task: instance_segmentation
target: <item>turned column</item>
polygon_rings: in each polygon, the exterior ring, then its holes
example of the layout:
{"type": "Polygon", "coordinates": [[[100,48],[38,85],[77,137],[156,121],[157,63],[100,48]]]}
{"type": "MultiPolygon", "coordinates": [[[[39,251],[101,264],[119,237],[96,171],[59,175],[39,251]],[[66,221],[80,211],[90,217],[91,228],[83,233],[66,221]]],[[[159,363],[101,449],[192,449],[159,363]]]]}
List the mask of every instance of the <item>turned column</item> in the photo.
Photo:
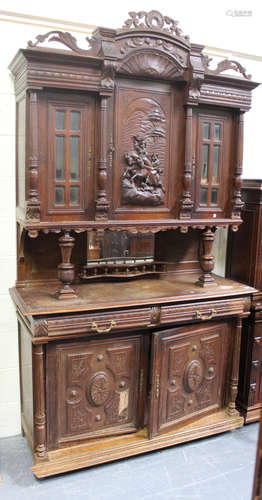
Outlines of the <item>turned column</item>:
{"type": "Polygon", "coordinates": [[[192,171],[192,106],[187,106],[186,111],[186,124],[185,147],[185,159],[183,179],[183,191],[181,203],[180,218],[183,219],[190,219],[191,215],[193,204],[191,197],[192,171]]]}
{"type": "Polygon", "coordinates": [[[37,92],[32,90],[29,94],[29,114],[30,128],[29,157],[28,165],[29,175],[29,188],[27,197],[26,214],[26,219],[32,221],[37,220],[35,221],[40,221],[40,204],[38,196],[39,172],[38,145],[38,96],[37,92]]]}
{"type": "Polygon", "coordinates": [[[201,234],[200,255],[200,266],[203,272],[196,284],[201,287],[212,286],[216,285],[214,278],[211,273],[214,267],[214,258],[211,254],[214,240],[215,236],[213,231],[207,226],[201,234]]]}
{"type": "Polygon", "coordinates": [[[244,204],[241,197],[242,180],[241,177],[242,173],[243,151],[243,140],[244,118],[244,112],[240,112],[239,116],[238,125],[238,130],[236,140],[236,162],[234,174],[234,190],[232,204],[232,217],[241,218],[241,211],[244,204]]]}
{"type": "Polygon", "coordinates": [[[57,299],[71,299],[77,297],[76,292],[71,288],[71,284],[74,279],[74,270],[75,266],[70,262],[71,258],[72,250],[76,239],[70,236],[70,230],[65,230],[64,235],[59,238],[59,246],[61,250],[62,262],[58,266],[58,278],[63,282],[63,287],[57,291],[57,299]]]}
{"type": "Polygon", "coordinates": [[[98,190],[96,204],[96,214],[95,216],[96,220],[103,219],[108,219],[108,214],[109,202],[108,202],[106,189],[107,185],[107,159],[108,147],[107,143],[108,129],[108,96],[101,96],[100,105],[100,153],[98,163],[98,190]]]}
{"type": "Polygon", "coordinates": [[[236,401],[238,390],[239,371],[240,351],[241,339],[242,323],[242,319],[243,318],[239,317],[236,322],[236,326],[233,331],[234,337],[232,340],[233,346],[232,345],[233,350],[232,357],[232,366],[230,378],[229,383],[228,397],[227,412],[231,417],[239,412],[236,409],[236,401]]]}
{"type": "Polygon", "coordinates": [[[38,459],[46,459],[46,414],[45,391],[45,379],[44,356],[44,348],[42,344],[32,346],[33,352],[32,354],[33,358],[33,383],[34,405],[34,450],[35,454],[38,459]]]}

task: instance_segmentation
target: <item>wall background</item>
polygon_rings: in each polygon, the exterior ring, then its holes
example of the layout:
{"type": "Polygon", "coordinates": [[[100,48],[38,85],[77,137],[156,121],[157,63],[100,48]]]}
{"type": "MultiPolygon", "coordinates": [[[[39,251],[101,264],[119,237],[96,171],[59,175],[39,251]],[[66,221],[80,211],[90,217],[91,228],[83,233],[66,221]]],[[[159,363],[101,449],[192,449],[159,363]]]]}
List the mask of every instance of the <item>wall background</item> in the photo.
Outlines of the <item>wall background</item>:
{"type": "MultiPolygon", "coordinates": [[[[96,25],[119,28],[128,17],[128,11],[134,11],[159,9],[159,5],[148,0],[127,0],[123,2],[100,0],[98,7],[77,0],[68,4],[59,0],[55,2],[47,0],[41,4],[27,0],[22,3],[17,0],[2,0],[0,15],[0,44],[1,48],[0,69],[0,146],[1,156],[0,179],[0,221],[1,233],[0,256],[0,311],[0,437],[12,435],[20,433],[20,408],[17,337],[15,312],[7,289],[14,285],[16,277],[15,206],[15,104],[13,83],[7,67],[18,49],[26,47],[28,39],[34,40],[36,35],[55,29],[71,32],[78,39],[79,45],[85,47],[85,38],[96,25]]],[[[252,74],[253,80],[262,82],[261,25],[262,4],[254,0],[233,2],[222,0],[216,4],[207,0],[203,0],[197,4],[178,3],[172,7],[169,0],[161,0],[161,12],[179,21],[183,32],[189,35],[192,42],[206,44],[205,53],[218,60],[226,58],[238,60],[252,74]],[[245,16],[238,15],[240,10],[252,13],[245,16]]],[[[261,178],[262,174],[260,162],[261,146],[261,126],[259,113],[262,105],[262,86],[254,91],[253,108],[246,116],[244,155],[244,177],[261,178]]],[[[214,251],[217,261],[216,271],[223,275],[226,235],[224,230],[218,234],[214,251]]]]}

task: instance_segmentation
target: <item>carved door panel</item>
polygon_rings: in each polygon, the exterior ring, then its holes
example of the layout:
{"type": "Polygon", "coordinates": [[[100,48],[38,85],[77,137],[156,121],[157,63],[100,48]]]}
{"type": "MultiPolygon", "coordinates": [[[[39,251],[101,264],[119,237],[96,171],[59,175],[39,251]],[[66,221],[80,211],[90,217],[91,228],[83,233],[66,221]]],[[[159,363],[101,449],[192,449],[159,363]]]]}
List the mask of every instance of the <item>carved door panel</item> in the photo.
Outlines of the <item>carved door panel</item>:
{"type": "Polygon", "coordinates": [[[118,85],[116,95],[116,121],[113,184],[112,192],[114,216],[120,219],[125,217],[129,214],[139,214],[150,219],[150,213],[155,217],[158,212],[158,218],[171,217],[174,206],[174,192],[177,186],[174,182],[176,163],[174,159],[174,152],[179,150],[176,137],[173,131],[176,115],[176,100],[178,100],[179,92],[175,95],[169,83],[152,83],[132,82],[132,85],[123,79],[118,85]]]}
{"type": "Polygon", "coordinates": [[[48,385],[49,421],[55,421],[56,426],[50,426],[49,433],[49,443],[62,445],[72,441],[109,435],[136,431],[143,423],[143,402],[145,398],[146,362],[147,336],[138,335],[127,338],[119,338],[103,339],[74,343],[60,343],[48,347],[48,373],[56,372],[54,388],[51,379],[48,385]]]}
{"type": "Polygon", "coordinates": [[[228,336],[230,328],[227,323],[213,323],[208,326],[191,326],[169,330],[162,333],[154,333],[153,338],[152,375],[152,386],[150,408],[150,420],[149,433],[151,437],[157,434],[171,430],[181,423],[196,419],[203,415],[220,408],[223,404],[226,365],[228,356],[228,336]]]}

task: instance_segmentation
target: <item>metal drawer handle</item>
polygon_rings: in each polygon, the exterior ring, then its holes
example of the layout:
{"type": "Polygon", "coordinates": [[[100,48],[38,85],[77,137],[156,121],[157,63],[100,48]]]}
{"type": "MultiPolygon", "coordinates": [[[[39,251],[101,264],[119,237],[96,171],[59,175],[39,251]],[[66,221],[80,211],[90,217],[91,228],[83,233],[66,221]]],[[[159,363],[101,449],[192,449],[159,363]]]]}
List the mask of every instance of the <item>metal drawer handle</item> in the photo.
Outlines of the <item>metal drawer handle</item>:
{"type": "Polygon", "coordinates": [[[205,315],[200,312],[202,311],[196,311],[196,315],[198,319],[204,320],[208,320],[212,319],[215,315],[216,314],[216,310],[215,309],[211,309],[211,310],[210,314],[205,315]]]}
{"type": "Polygon", "coordinates": [[[96,322],[93,321],[91,325],[91,329],[92,331],[96,331],[98,333],[109,333],[116,324],[115,320],[111,320],[110,324],[108,328],[99,328],[96,322]]]}

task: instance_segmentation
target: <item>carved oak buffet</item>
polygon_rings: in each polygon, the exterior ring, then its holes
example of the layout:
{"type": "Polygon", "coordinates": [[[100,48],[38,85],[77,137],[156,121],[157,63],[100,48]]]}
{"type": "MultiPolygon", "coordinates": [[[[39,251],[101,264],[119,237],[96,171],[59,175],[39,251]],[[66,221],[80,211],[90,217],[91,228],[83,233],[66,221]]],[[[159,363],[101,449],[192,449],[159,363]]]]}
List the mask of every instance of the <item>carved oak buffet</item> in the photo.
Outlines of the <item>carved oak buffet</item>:
{"type": "Polygon", "coordinates": [[[132,13],[121,30],[98,28],[89,42],[90,48],[80,49],[70,33],[52,32],[40,36],[17,54],[10,66],[15,78],[17,105],[17,202],[18,280],[11,293],[17,308],[20,345],[22,427],[32,447],[35,462],[32,470],[38,478],[140,453],[239,427],[244,423],[235,406],[237,388],[241,325],[242,319],[248,316],[253,288],[213,275],[212,245],[217,227],[230,227],[236,231],[241,221],[241,176],[243,115],[250,107],[252,90],[256,87],[240,64],[234,61],[223,61],[214,71],[209,68],[209,59],[202,54],[202,46],[190,43],[173,20],[156,11],[132,13]],[[57,41],[68,48],[63,50],[37,47],[45,41],[57,41]],[[237,70],[239,77],[220,74],[229,69],[237,70]]]}

